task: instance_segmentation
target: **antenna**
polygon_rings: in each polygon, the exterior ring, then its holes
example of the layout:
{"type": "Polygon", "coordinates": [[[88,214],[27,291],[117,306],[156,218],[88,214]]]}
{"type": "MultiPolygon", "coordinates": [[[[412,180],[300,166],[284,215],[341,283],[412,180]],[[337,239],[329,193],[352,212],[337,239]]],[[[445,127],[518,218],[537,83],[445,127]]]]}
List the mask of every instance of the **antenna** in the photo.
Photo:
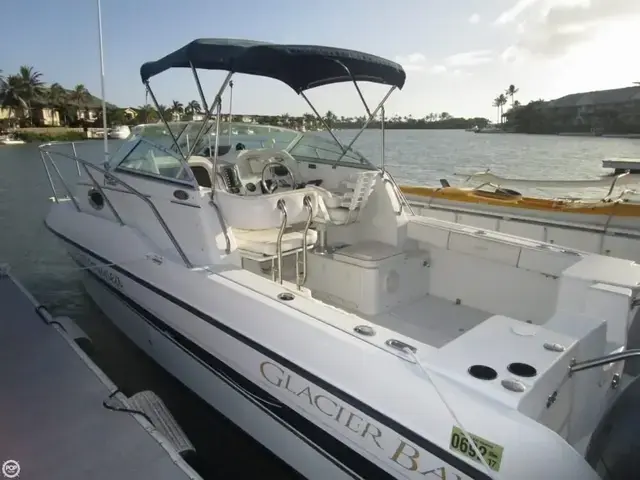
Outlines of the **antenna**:
{"type": "Polygon", "coordinates": [[[101,91],[102,103],[103,125],[104,152],[105,156],[105,163],[109,161],[108,146],[107,121],[107,114],[105,94],[104,71],[103,41],[102,28],[101,5],[100,0],[97,0],[98,25],[99,39],[100,62],[101,78],[101,91]]]}

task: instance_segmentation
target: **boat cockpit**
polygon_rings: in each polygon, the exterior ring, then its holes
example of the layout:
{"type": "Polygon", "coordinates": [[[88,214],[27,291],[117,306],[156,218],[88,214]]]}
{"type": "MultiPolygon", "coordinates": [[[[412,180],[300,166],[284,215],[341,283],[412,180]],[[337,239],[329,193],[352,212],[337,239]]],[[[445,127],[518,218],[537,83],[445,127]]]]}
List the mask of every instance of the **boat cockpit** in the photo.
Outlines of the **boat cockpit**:
{"type": "Polygon", "coordinates": [[[319,238],[325,248],[327,231],[333,226],[345,226],[356,222],[382,173],[362,155],[351,148],[344,153],[335,142],[316,133],[295,131],[280,127],[240,124],[224,124],[220,127],[216,163],[213,159],[216,133],[211,122],[195,146],[192,141],[201,127],[201,122],[183,122],[168,125],[178,141],[174,143],[170,132],[161,124],[135,126],[130,137],[109,162],[109,171],[180,186],[192,186],[205,202],[211,197],[221,213],[243,261],[250,260],[262,265],[261,271],[270,270],[275,278],[283,267],[275,264],[278,257],[296,256],[315,246],[319,238]],[[187,160],[188,170],[180,157],[182,151],[193,151],[187,160]],[[265,268],[263,262],[271,262],[273,266],[265,268]]]}

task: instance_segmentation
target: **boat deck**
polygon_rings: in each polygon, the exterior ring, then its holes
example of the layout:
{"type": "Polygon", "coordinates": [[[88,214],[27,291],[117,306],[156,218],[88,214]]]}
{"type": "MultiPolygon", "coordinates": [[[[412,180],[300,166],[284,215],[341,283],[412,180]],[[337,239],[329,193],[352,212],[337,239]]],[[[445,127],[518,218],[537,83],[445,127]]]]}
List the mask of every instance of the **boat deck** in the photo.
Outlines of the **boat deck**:
{"type": "Polygon", "coordinates": [[[487,319],[493,315],[482,310],[463,305],[459,305],[441,298],[432,296],[426,296],[411,303],[400,305],[383,314],[364,317],[376,324],[395,331],[401,334],[436,348],[440,348],[487,319]]]}
{"type": "Polygon", "coordinates": [[[103,406],[103,402],[122,407],[127,399],[120,393],[108,399],[116,387],[61,328],[44,320],[48,316],[39,314],[34,299],[0,266],[0,384],[2,388],[0,407],[2,414],[0,441],[0,463],[3,467],[3,478],[45,479],[50,480],[151,479],[201,479],[172,447],[141,415],[109,410],[103,406]]]}

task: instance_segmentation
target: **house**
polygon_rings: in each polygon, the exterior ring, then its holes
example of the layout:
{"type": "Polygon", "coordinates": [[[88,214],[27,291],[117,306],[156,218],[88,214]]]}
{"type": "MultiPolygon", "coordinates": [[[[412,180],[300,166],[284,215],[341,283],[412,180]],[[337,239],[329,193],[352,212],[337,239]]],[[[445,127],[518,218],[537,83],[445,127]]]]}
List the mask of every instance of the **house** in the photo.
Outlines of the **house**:
{"type": "MultiPolygon", "coordinates": [[[[32,120],[34,125],[49,126],[59,126],[61,125],[59,112],[55,109],[38,105],[34,105],[32,108],[32,120]]],[[[18,124],[21,118],[28,118],[27,110],[25,108],[22,112],[18,109],[2,107],[0,110],[0,121],[7,121],[18,124]]]]}
{"type": "Polygon", "coordinates": [[[60,126],[61,124],[59,111],[55,109],[47,107],[39,107],[33,109],[33,120],[34,124],[45,126],[60,126]]]}
{"type": "Polygon", "coordinates": [[[125,116],[128,120],[132,120],[136,118],[138,115],[138,111],[132,107],[128,107],[122,110],[125,116]]]}
{"type": "Polygon", "coordinates": [[[571,94],[542,104],[540,108],[574,125],[590,124],[595,118],[617,118],[624,121],[633,122],[640,122],[640,86],[571,94]]]}

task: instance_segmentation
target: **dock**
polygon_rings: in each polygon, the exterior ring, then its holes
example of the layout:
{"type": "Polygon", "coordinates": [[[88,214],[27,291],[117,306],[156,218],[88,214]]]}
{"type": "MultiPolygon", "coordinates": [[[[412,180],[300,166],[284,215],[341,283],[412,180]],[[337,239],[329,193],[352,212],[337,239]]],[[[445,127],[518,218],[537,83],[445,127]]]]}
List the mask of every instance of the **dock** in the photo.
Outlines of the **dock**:
{"type": "Polygon", "coordinates": [[[628,158],[610,158],[602,161],[603,168],[609,168],[614,169],[614,173],[618,174],[627,172],[635,174],[640,173],[640,159],[628,158]]]}
{"type": "Polygon", "coordinates": [[[11,478],[34,480],[129,480],[202,480],[183,458],[171,438],[153,426],[154,412],[148,414],[123,394],[87,355],[71,333],[73,326],[69,319],[53,318],[11,274],[7,266],[0,264],[0,479],[11,478]]]}

